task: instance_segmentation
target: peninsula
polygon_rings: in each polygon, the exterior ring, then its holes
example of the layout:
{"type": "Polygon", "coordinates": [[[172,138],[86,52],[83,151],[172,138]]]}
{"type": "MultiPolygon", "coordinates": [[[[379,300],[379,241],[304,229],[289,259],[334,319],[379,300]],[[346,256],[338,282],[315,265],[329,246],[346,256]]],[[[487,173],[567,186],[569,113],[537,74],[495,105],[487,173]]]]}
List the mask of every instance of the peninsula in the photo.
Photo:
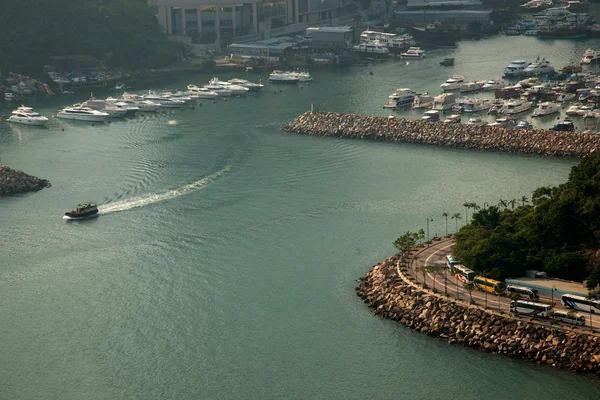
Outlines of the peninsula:
{"type": "Polygon", "coordinates": [[[18,170],[13,169],[7,166],[0,164],[0,195],[11,195],[34,191],[38,191],[46,187],[51,187],[49,180],[41,179],[18,170]]]}
{"type": "Polygon", "coordinates": [[[567,132],[547,130],[525,129],[497,126],[480,126],[453,124],[396,118],[329,112],[308,111],[280,128],[284,132],[308,135],[405,143],[413,143],[472,149],[562,157],[582,158],[600,149],[600,135],[575,132],[567,132]]]}

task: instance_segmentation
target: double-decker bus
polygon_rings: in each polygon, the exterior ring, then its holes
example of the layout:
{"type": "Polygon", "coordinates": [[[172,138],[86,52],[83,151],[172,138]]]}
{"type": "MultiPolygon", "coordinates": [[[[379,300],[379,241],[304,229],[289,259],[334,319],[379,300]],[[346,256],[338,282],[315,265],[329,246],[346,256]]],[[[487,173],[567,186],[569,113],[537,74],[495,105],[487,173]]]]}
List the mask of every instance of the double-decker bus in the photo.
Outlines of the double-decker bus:
{"type": "Polygon", "coordinates": [[[563,306],[569,308],[587,312],[596,313],[600,313],[600,301],[592,299],[588,299],[583,296],[568,294],[564,294],[561,298],[561,302],[563,306]]]}
{"type": "Polygon", "coordinates": [[[446,258],[446,267],[451,271],[449,272],[454,273],[454,266],[460,263],[451,255],[447,255],[446,258]]]}
{"type": "Polygon", "coordinates": [[[495,280],[481,276],[477,275],[472,281],[479,290],[488,292],[496,295],[500,295],[506,292],[506,287],[505,283],[495,280]]]}
{"type": "Polygon", "coordinates": [[[585,325],[586,321],[584,316],[573,311],[569,312],[561,310],[555,310],[553,316],[554,314],[554,319],[562,321],[568,323],[578,325],[585,325]]]}
{"type": "Polygon", "coordinates": [[[514,294],[518,294],[522,300],[523,299],[526,298],[530,300],[539,300],[539,295],[538,290],[522,286],[512,285],[510,284],[506,286],[506,290],[508,295],[514,294]]]}
{"type": "Polygon", "coordinates": [[[519,300],[511,302],[510,307],[510,312],[520,314],[542,317],[547,317],[552,310],[552,306],[548,304],[519,300]]]}
{"type": "Polygon", "coordinates": [[[465,284],[473,281],[473,280],[477,274],[475,272],[464,266],[459,264],[455,264],[454,267],[454,273],[457,278],[465,284]]]}

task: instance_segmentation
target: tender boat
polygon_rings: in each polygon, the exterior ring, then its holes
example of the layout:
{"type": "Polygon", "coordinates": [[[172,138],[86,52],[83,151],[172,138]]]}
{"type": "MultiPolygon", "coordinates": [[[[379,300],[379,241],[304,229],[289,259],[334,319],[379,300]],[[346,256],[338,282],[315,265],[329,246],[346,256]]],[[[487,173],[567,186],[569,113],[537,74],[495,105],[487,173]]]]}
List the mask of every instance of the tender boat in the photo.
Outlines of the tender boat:
{"type": "Polygon", "coordinates": [[[454,114],[447,117],[447,118],[443,120],[443,123],[461,123],[461,115],[459,114],[454,114]]]}
{"type": "Polygon", "coordinates": [[[562,122],[560,122],[553,126],[550,130],[559,131],[575,131],[575,127],[573,121],[565,118],[562,122]]]}
{"type": "Polygon", "coordinates": [[[425,112],[423,118],[422,116],[421,120],[431,122],[436,122],[440,120],[440,115],[439,111],[435,110],[429,110],[425,112]]]}
{"type": "Polygon", "coordinates": [[[48,118],[43,116],[36,112],[33,112],[33,109],[30,107],[21,106],[14,110],[11,115],[8,119],[9,122],[17,123],[29,125],[35,125],[39,126],[44,125],[48,122],[48,118]]]}
{"type": "Polygon", "coordinates": [[[105,112],[94,110],[88,107],[72,106],[71,107],[67,107],[61,110],[56,114],[57,118],[76,120],[94,122],[104,122],[108,118],[109,114],[105,112]]]}
{"type": "Polygon", "coordinates": [[[432,110],[442,111],[451,110],[455,102],[455,96],[450,93],[443,93],[443,94],[436,96],[433,103],[432,110]]]}
{"type": "Polygon", "coordinates": [[[529,122],[525,120],[520,120],[515,127],[517,128],[524,129],[533,129],[533,125],[529,122]]]}
{"type": "Polygon", "coordinates": [[[463,87],[465,77],[460,75],[455,75],[445,81],[444,83],[440,85],[443,91],[448,91],[459,90],[462,85],[463,87]]]}
{"type": "Polygon", "coordinates": [[[299,76],[289,74],[289,73],[278,70],[274,70],[269,76],[268,80],[272,83],[298,84],[299,80],[300,80],[299,76]]]}
{"type": "Polygon", "coordinates": [[[514,77],[521,76],[523,72],[525,69],[529,64],[526,60],[513,60],[504,70],[504,75],[508,77],[514,77]]]}
{"type": "Polygon", "coordinates": [[[520,113],[525,112],[531,109],[533,102],[521,100],[522,99],[513,99],[506,102],[504,107],[498,112],[506,115],[514,115],[520,113]]]}
{"type": "Polygon", "coordinates": [[[560,113],[560,106],[557,104],[550,102],[544,102],[539,104],[537,108],[533,111],[532,116],[533,117],[537,117],[544,116],[556,113],[560,113]]]}
{"type": "Polygon", "coordinates": [[[553,66],[551,66],[550,62],[544,59],[540,60],[542,61],[537,61],[530,64],[522,71],[522,76],[536,76],[554,72],[555,70],[553,66]]]}
{"type": "Polygon", "coordinates": [[[593,50],[588,48],[584,54],[584,55],[580,62],[580,65],[587,65],[596,64],[600,61],[600,56],[597,52],[593,50]]]}
{"type": "Polygon", "coordinates": [[[401,58],[414,58],[421,59],[425,57],[425,52],[418,47],[411,47],[405,52],[400,54],[401,58]]]}
{"type": "Polygon", "coordinates": [[[78,220],[92,218],[98,216],[98,208],[96,204],[91,202],[85,202],[80,204],[72,211],[64,213],[63,219],[74,220],[78,220]]]}
{"type": "Polygon", "coordinates": [[[417,93],[407,88],[398,88],[393,94],[388,97],[388,100],[383,107],[386,108],[397,109],[409,107],[413,104],[414,100],[417,95],[417,93]]]}

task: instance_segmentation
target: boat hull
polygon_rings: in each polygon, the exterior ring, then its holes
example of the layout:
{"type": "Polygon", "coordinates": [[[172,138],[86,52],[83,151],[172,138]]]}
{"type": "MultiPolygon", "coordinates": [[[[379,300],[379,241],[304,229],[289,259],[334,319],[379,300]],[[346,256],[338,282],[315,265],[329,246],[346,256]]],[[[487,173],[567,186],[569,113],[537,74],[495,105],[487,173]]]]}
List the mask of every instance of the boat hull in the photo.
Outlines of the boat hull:
{"type": "Polygon", "coordinates": [[[68,212],[64,214],[63,219],[70,220],[82,220],[87,219],[94,218],[99,216],[98,209],[93,212],[81,214],[75,214],[71,212],[68,212]]]}
{"type": "Polygon", "coordinates": [[[11,116],[11,117],[8,118],[8,122],[34,126],[43,126],[47,124],[48,120],[47,118],[44,120],[32,120],[30,119],[11,116]]]}
{"type": "Polygon", "coordinates": [[[269,80],[267,80],[271,83],[288,84],[296,84],[299,82],[299,78],[297,79],[285,79],[269,78],[269,80]]]}
{"type": "Polygon", "coordinates": [[[107,116],[90,115],[80,115],[68,114],[59,112],[57,115],[57,118],[73,120],[81,121],[94,122],[103,122],[106,120],[107,116]]]}

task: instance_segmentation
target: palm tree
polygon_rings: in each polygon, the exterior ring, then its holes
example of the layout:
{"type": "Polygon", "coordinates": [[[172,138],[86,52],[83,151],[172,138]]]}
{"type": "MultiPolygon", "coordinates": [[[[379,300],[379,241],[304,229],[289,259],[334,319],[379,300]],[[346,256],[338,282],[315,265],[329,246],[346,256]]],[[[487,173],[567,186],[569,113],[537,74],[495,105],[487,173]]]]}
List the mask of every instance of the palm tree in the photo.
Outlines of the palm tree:
{"type": "Polygon", "coordinates": [[[424,266],[417,267],[415,270],[415,272],[421,272],[423,275],[423,287],[426,288],[427,288],[426,279],[426,274],[428,271],[428,266],[426,265],[422,265],[424,266]]]}
{"type": "Polygon", "coordinates": [[[425,232],[422,228],[418,231],[417,235],[418,233],[418,240],[421,241],[425,239],[425,232]]]}
{"type": "Polygon", "coordinates": [[[469,304],[473,304],[472,296],[472,292],[475,288],[475,286],[473,282],[468,282],[465,286],[465,287],[468,292],[470,297],[469,304]]]}
{"type": "Polygon", "coordinates": [[[500,199],[498,205],[500,207],[506,209],[508,206],[508,204],[506,200],[500,199]]]}
{"type": "Polygon", "coordinates": [[[509,203],[508,204],[512,206],[510,207],[514,210],[515,205],[517,201],[516,199],[513,199],[507,202],[509,203]]]}
{"type": "Polygon", "coordinates": [[[454,219],[456,223],[456,228],[455,232],[459,231],[458,230],[458,220],[461,219],[461,215],[460,213],[456,213],[451,216],[451,219],[454,219]]]}
{"type": "Polygon", "coordinates": [[[468,223],[468,209],[471,208],[471,204],[473,204],[469,202],[465,202],[463,205],[465,208],[465,224],[468,223]]]}
{"type": "Polygon", "coordinates": [[[448,219],[449,213],[447,212],[443,212],[442,215],[445,219],[446,231],[446,237],[448,234],[448,219]]]}
{"type": "Polygon", "coordinates": [[[527,197],[526,196],[522,196],[521,200],[522,204],[523,208],[527,202],[528,204],[529,202],[529,201],[527,197]]]}
{"type": "Polygon", "coordinates": [[[469,207],[474,209],[474,211],[480,210],[478,209],[482,208],[475,203],[474,202],[470,203],[471,207],[469,207]]]}

